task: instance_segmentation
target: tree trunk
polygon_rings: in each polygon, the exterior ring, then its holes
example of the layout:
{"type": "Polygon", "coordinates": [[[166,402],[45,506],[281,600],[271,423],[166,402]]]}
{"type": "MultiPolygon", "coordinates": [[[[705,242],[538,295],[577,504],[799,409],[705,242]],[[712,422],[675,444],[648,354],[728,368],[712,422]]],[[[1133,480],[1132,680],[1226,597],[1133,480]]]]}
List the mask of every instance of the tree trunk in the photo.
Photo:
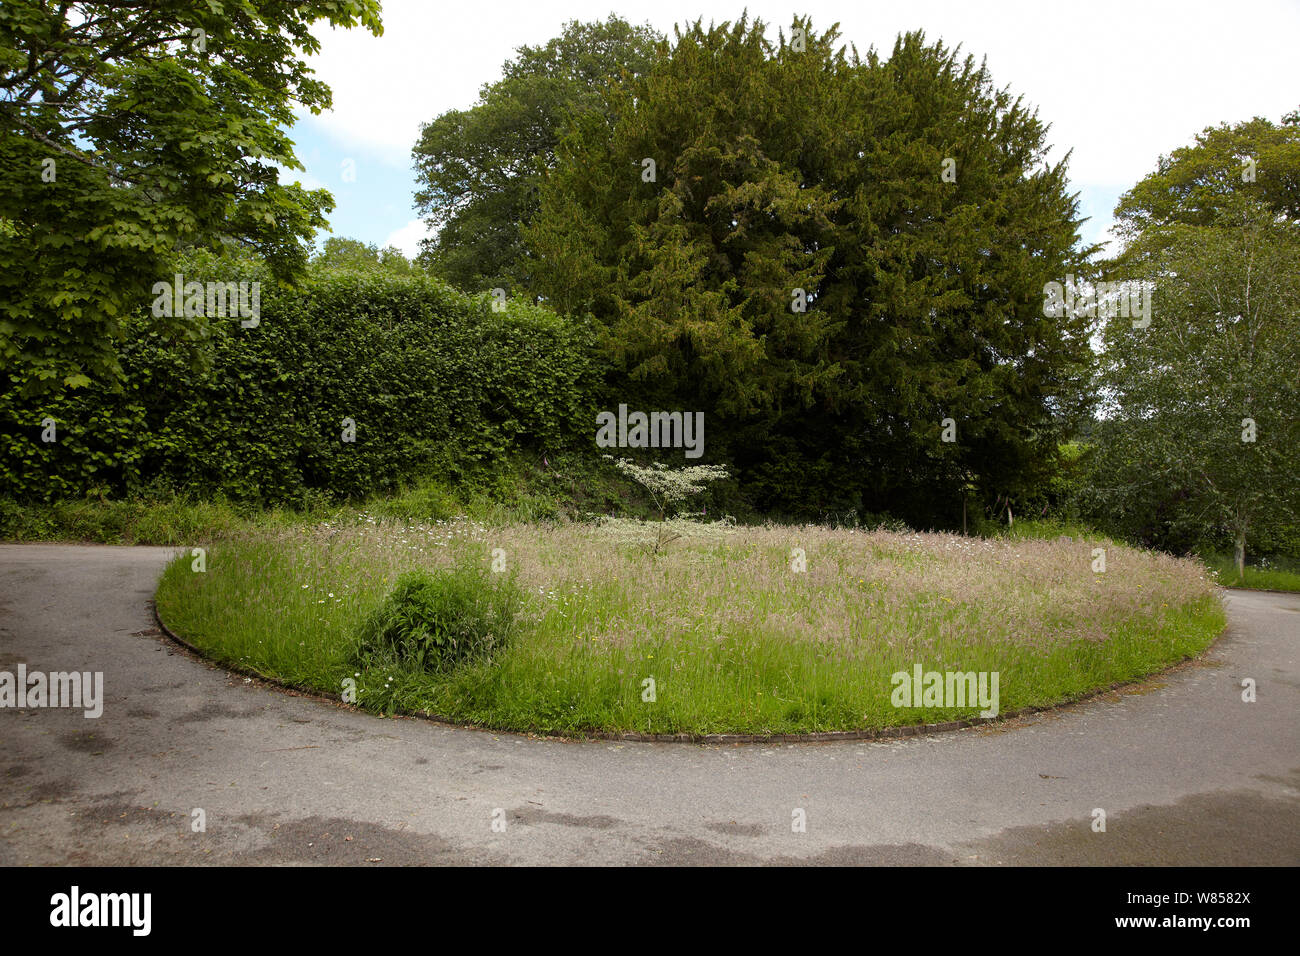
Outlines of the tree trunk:
{"type": "Polygon", "coordinates": [[[1235,561],[1238,573],[1238,578],[1239,582],[1244,582],[1245,553],[1246,553],[1246,530],[1244,525],[1238,528],[1236,537],[1235,548],[1235,561]]]}

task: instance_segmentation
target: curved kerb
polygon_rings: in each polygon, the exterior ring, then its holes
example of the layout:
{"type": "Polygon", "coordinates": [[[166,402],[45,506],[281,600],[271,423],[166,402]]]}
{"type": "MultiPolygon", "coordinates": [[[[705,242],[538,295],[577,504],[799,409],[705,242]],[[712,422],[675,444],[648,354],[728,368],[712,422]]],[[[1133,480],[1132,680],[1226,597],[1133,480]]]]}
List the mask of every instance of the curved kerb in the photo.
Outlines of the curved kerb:
{"type": "MultiPolygon", "coordinates": [[[[885,740],[932,735],[996,723],[1003,723],[1034,714],[1063,711],[1085,703],[1099,696],[1129,688],[1136,688],[1203,658],[1226,632],[1226,628],[1200,654],[1183,658],[1167,667],[1134,681],[1120,682],[1092,690],[1068,701],[1048,706],[1029,706],[988,718],[975,718],[928,724],[917,724],[848,731],[834,731],[794,734],[648,734],[630,732],[590,731],[579,737],[489,727],[464,723],[426,712],[398,711],[399,716],[425,720],[448,727],[497,734],[508,734],[535,739],[549,739],[570,741],[599,740],[648,743],[745,744],[802,743],[885,740]]],[[[152,616],[162,634],[197,658],[229,672],[252,678],[266,685],[303,697],[368,714],[363,708],[266,676],[251,669],[218,661],[174,633],[160,618],[155,600],[150,602],[152,616]]]]}

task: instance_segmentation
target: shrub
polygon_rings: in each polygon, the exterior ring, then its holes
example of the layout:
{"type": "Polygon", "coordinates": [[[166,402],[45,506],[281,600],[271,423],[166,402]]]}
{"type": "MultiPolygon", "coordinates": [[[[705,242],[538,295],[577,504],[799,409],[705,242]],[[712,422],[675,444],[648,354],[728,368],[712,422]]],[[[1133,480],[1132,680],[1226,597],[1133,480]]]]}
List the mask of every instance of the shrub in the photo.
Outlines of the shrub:
{"type": "Polygon", "coordinates": [[[502,580],[479,567],[459,567],[436,572],[414,571],[401,575],[388,595],[362,624],[357,659],[363,666],[395,664],[400,667],[426,671],[443,671],[469,659],[481,659],[504,650],[515,628],[515,620],[522,598],[513,578],[502,580]]]}
{"type": "Polygon", "coordinates": [[[427,276],[319,270],[298,290],[276,288],[254,264],[222,264],[196,257],[175,267],[189,280],[262,280],[260,324],[253,328],[214,317],[195,340],[163,339],[146,311],[125,317],[120,358],[127,381],[120,392],[98,385],[25,399],[20,378],[0,370],[0,495],[22,502],[137,497],[153,491],[300,507],[323,494],[336,501],[387,493],[434,473],[454,482],[523,449],[552,455],[584,434],[590,444],[593,384],[598,381],[588,326],[517,299],[495,312],[484,297],[468,297],[427,276]],[[55,441],[44,441],[42,422],[54,419],[55,441]],[[343,441],[344,419],[355,424],[354,441],[343,441]]]}

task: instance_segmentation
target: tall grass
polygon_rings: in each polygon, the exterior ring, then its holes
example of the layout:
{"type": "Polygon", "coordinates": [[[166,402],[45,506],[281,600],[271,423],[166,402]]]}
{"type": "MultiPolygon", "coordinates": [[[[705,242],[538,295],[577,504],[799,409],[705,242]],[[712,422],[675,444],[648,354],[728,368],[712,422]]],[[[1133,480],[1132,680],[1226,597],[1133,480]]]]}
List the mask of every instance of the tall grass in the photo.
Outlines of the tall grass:
{"type": "Polygon", "coordinates": [[[1272,567],[1249,564],[1245,567],[1244,577],[1239,574],[1233,556],[1224,554],[1205,554],[1202,558],[1219,584],[1225,587],[1285,591],[1300,591],[1300,572],[1288,567],[1272,567]]]}
{"type": "Polygon", "coordinates": [[[550,457],[517,455],[474,473],[445,478],[427,476],[416,478],[400,488],[357,502],[338,502],[316,492],[291,507],[266,508],[255,502],[233,502],[220,498],[204,500],[164,495],[128,500],[96,499],[22,503],[0,497],[0,541],[68,541],[132,545],[192,545],[222,540],[266,529],[355,520],[359,513],[400,522],[431,522],[463,515],[492,524],[551,521],[595,511],[647,511],[635,487],[609,467],[570,453],[558,453],[550,457]]]}
{"type": "Polygon", "coordinates": [[[492,528],[466,519],[405,525],[363,515],[309,529],[267,530],[212,546],[205,573],[194,573],[184,557],[167,567],[158,594],[158,609],[168,626],[215,658],[327,694],[340,695],[346,678],[356,680],[360,705],[379,711],[423,712],[488,727],[569,734],[597,731],[660,733],[771,733],[858,729],[971,717],[976,709],[892,707],[890,675],[919,663],[927,670],[999,671],[1002,711],[1052,704],[1146,674],[1204,649],[1224,627],[1223,609],[1201,564],[1107,543],[1107,572],[1094,573],[1089,539],[977,539],[945,534],[839,531],[816,527],[737,528],[677,542],[658,559],[589,525],[559,523],[492,528]],[[503,653],[438,674],[402,667],[362,669],[353,664],[364,623],[403,571],[491,565],[495,548],[526,593],[515,636],[503,653]],[[804,549],[807,571],[792,571],[792,548],[804,549]]]}

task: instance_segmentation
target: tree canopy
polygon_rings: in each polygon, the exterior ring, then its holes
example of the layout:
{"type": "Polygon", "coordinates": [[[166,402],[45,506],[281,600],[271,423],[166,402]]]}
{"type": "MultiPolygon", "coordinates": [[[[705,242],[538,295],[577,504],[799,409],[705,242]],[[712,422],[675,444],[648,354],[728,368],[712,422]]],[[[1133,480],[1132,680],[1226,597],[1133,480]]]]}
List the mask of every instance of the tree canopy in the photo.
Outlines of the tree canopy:
{"type": "MultiPolygon", "coordinates": [[[[7,173],[0,181],[0,358],[27,390],[112,380],[121,375],[115,345],[122,318],[163,274],[167,259],[178,247],[239,242],[257,249],[280,279],[293,279],[307,264],[307,240],[333,205],[328,193],[279,183],[276,166],[301,169],[284,129],[292,123],[295,103],[317,112],[330,106],[330,91],[303,62],[320,45],[309,29],[317,21],[381,33],[378,0],[317,0],[288,4],[276,0],[42,3],[31,0],[7,0],[0,8],[0,161],[7,173]]],[[[202,335],[193,318],[177,317],[166,331],[180,337],[202,335]]]]}
{"type": "Polygon", "coordinates": [[[1294,465],[1300,437],[1300,205],[1300,128],[1293,113],[1280,127],[1262,118],[1205,130],[1192,145],[1175,151],[1119,201],[1117,216],[1128,245],[1109,267],[1112,274],[1149,283],[1154,289],[1151,326],[1142,329],[1117,316],[1105,322],[1102,386],[1108,408],[1098,431],[1092,486],[1098,508],[1115,516],[1121,527],[1159,545],[1178,548],[1226,537],[1235,543],[1239,565],[1244,562],[1247,543],[1267,528],[1295,522],[1300,509],[1300,472],[1294,465]]]}
{"type": "Polygon", "coordinates": [[[380,270],[398,274],[410,274],[416,271],[413,265],[397,247],[387,246],[381,249],[375,244],[349,238],[332,236],[326,239],[321,249],[311,258],[312,265],[320,269],[338,269],[368,271],[380,270]]]}
{"type": "Polygon", "coordinates": [[[511,291],[530,285],[531,268],[519,229],[534,216],[539,175],[552,163],[554,150],[569,117],[605,108],[601,91],[606,85],[646,73],[663,38],[649,27],[632,25],[612,14],[605,22],[567,22],[560,36],[541,46],[520,46],[515,58],[504,63],[502,79],[481,89],[478,103],[469,109],[448,111],[423,126],[413,153],[418,183],[417,206],[439,233],[426,243],[424,259],[432,270],[465,291],[476,292],[498,287],[511,291]]]}
{"type": "Polygon", "coordinates": [[[836,28],[819,33],[803,18],[770,42],[761,21],[683,29],[645,76],[606,90],[606,108],[577,115],[542,186],[539,212],[523,232],[536,257],[534,289],[562,313],[592,313],[604,330],[612,391],[621,401],[708,412],[715,454],[729,456],[760,507],[807,515],[842,509],[889,510],[925,523],[960,523],[963,495],[972,485],[989,497],[1020,492],[1049,467],[1068,422],[1079,412],[1089,359],[1085,322],[1044,316],[1042,287],[1081,261],[1076,200],[1067,191],[1064,162],[1046,163],[1046,129],[1020,100],[994,86],[985,67],[915,33],[900,37],[888,59],[839,46],[836,28]]]}

